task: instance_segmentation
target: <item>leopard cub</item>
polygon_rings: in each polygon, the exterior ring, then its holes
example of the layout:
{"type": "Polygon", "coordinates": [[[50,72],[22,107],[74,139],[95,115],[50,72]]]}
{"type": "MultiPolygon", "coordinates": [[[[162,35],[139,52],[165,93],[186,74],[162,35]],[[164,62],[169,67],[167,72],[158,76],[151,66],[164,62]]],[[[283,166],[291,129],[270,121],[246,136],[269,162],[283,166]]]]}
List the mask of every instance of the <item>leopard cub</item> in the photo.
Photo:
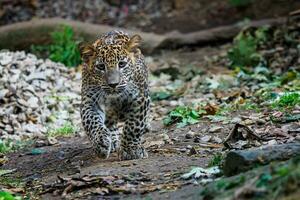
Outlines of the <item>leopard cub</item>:
{"type": "Polygon", "coordinates": [[[138,34],[130,37],[125,33],[121,31],[112,31],[103,35],[92,44],[86,44],[80,46],[81,57],[83,61],[82,70],[82,88],[81,93],[82,97],[81,108],[81,117],[83,126],[97,154],[103,158],[108,158],[111,152],[117,151],[120,159],[124,160],[146,158],[147,153],[141,143],[142,137],[147,130],[146,123],[150,102],[148,83],[148,69],[144,61],[144,57],[139,48],[141,38],[138,34]],[[123,134],[120,134],[117,126],[118,122],[124,122],[123,134]]]}

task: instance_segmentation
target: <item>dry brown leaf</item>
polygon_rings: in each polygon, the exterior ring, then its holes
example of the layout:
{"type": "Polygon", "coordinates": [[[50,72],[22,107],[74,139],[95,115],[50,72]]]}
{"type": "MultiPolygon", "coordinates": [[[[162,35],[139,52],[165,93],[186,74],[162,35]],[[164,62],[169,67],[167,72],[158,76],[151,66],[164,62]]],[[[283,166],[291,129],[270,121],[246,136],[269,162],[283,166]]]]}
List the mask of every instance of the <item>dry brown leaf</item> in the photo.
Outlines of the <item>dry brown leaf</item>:
{"type": "Polygon", "coordinates": [[[205,110],[207,115],[215,115],[219,109],[220,108],[216,105],[213,105],[209,103],[204,107],[204,111],[205,110]]]}

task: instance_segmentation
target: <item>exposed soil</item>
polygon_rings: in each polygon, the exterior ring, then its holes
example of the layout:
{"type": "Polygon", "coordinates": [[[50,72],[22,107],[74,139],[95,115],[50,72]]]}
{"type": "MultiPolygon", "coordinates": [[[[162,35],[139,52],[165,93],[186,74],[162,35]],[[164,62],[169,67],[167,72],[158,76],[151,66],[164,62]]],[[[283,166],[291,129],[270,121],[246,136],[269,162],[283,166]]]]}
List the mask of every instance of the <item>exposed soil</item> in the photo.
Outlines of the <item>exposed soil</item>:
{"type": "MultiPolygon", "coordinates": [[[[216,137],[222,140],[228,135],[234,123],[211,122],[205,118],[201,119],[199,123],[182,128],[178,128],[174,125],[169,127],[163,126],[161,119],[153,117],[152,126],[152,131],[145,136],[145,144],[149,153],[149,159],[123,161],[119,161],[115,152],[108,160],[99,159],[94,153],[89,142],[86,137],[59,138],[57,144],[51,146],[37,147],[43,152],[39,154],[32,154],[33,147],[23,151],[7,155],[8,161],[1,169],[15,169],[14,173],[4,176],[13,180],[20,180],[27,194],[33,198],[50,199],[96,199],[143,198],[150,197],[154,199],[192,199],[196,198],[197,193],[191,193],[196,186],[193,180],[187,180],[180,178],[182,174],[189,172],[192,166],[205,168],[215,153],[220,152],[224,146],[216,141],[203,142],[200,138],[205,136],[216,137]],[[69,190],[67,185],[60,183],[70,178],[74,179],[73,184],[79,177],[94,177],[108,179],[109,184],[98,183],[89,185],[73,186],[69,190]],[[215,126],[222,126],[220,130],[213,132],[208,130],[215,126]],[[188,138],[189,132],[197,134],[188,138]]],[[[181,66],[192,65],[200,70],[205,71],[204,77],[220,74],[228,74],[228,69],[217,64],[207,65],[207,59],[226,51],[228,45],[217,47],[207,47],[193,51],[184,50],[165,52],[156,56],[154,60],[163,60],[169,63],[179,62],[181,66]]],[[[279,142],[286,142],[285,137],[277,139],[273,132],[282,126],[268,122],[260,124],[254,122],[251,127],[256,130],[268,128],[268,137],[274,138],[279,142]]],[[[170,110],[175,106],[169,105],[170,100],[153,101],[152,112],[153,116],[160,116],[161,109],[170,110]]],[[[233,112],[227,116],[231,120],[237,117],[248,119],[258,114],[254,110],[246,111],[240,112],[233,112]]],[[[198,92],[187,98],[201,96],[202,101],[209,101],[210,97],[198,92]]],[[[155,66],[149,65],[151,71],[156,71],[155,66]]],[[[261,117],[269,114],[263,111],[261,117]]],[[[293,126],[298,127],[297,121],[293,126]]],[[[283,125],[293,125],[292,123],[283,125]]]]}
{"type": "MultiPolygon", "coordinates": [[[[108,160],[99,159],[94,153],[87,138],[62,138],[57,145],[42,147],[45,153],[38,155],[31,155],[31,149],[20,152],[7,155],[9,162],[4,165],[2,169],[15,169],[16,171],[9,178],[18,179],[27,184],[27,192],[36,192],[34,188],[43,185],[50,185],[58,180],[57,176],[65,177],[90,175],[91,176],[119,176],[120,181],[128,176],[132,176],[135,189],[131,190],[131,194],[146,196],[152,191],[151,186],[157,186],[162,185],[160,189],[153,190],[171,190],[179,188],[190,182],[180,178],[181,175],[189,171],[192,166],[200,166],[205,167],[212,155],[212,150],[220,149],[221,145],[214,145],[218,148],[210,148],[196,143],[189,139],[185,139],[187,129],[172,131],[170,129],[170,137],[171,141],[175,138],[174,144],[155,145],[155,138],[161,129],[158,129],[147,135],[147,142],[153,142],[152,146],[148,147],[149,158],[141,160],[119,161],[116,154],[112,154],[108,160]],[[190,150],[186,148],[189,145],[201,150],[201,154],[190,155],[190,150]],[[144,180],[141,182],[137,181],[144,180]]],[[[82,199],[91,198],[98,195],[91,193],[84,194],[84,189],[81,195],[76,191],[67,198],[82,199]]],[[[43,199],[55,199],[60,198],[60,194],[50,192],[46,192],[40,196],[43,199]]],[[[199,130],[204,129],[199,124],[194,130],[199,130]]],[[[96,190],[97,186],[93,187],[88,187],[90,191],[96,190]]],[[[163,199],[165,195],[161,196],[159,192],[154,194],[163,199]]],[[[126,197],[126,194],[120,196],[126,197]]],[[[120,197],[119,193],[116,197],[120,197]]]]}
{"type": "MultiPolygon", "coordinates": [[[[9,161],[1,167],[4,169],[15,169],[14,173],[6,176],[13,179],[21,180],[22,183],[26,183],[26,192],[31,193],[33,197],[39,196],[43,199],[61,199],[61,192],[53,192],[58,188],[48,186],[59,180],[58,175],[62,177],[83,176],[85,175],[105,177],[110,176],[117,176],[119,181],[126,180],[128,176],[132,176],[132,180],[127,182],[134,184],[134,188],[129,190],[124,190],[125,194],[121,195],[125,198],[127,193],[145,196],[150,192],[154,192],[155,197],[164,199],[167,194],[161,194],[161,191],[172,191],[192,182],[179,177],[189,171],[192,166],[206,167],[214,152],[220,151],[223,146],[219,144],[207,143],[200,143],[191,138],[186,137],[187,132],[191,131],[199,134],[199,137],[205,135],[205,131],[210,127],[210,122],[204,119],[198,124],[183,128],[176,128],[176,126],[166,127],[163,125],[161,120],[154,118],[151,124],[152,128],[151,132],[145,136],[145,145],[149,153],[149,159],[125,161],[119,161],[116,153],[112,154],[109,159],[105,160],[98,158],[94,153],[88,140],[86,137],[80,137],[62,138],[58,139],[59,143],[51,146],[38,147],[45,153],[36,155],[32,155],[32,148],[38,148],[33,146],[23,151],[6,155],[9,161]],[[41,186],[53,189],[48,192],[45,188],[41,190],[41,186]],[[166,134],[167,138],[163,138],[162,133],[166,134]],[[38,191],[43,191],[40,195],[38,191]],[[154,186],[158,188],[153,189],[154,186]]],[[[163,59],[172,62],[179,57],[179,62],[183,65],[190,63],[209,72],[214,73],[215,68],[207,69],[203,64],[205,55],[208,56],[215,54],[226,47],[219,48],[221,49],[207,47],[196,51],[191,51],[166,52],[154,58],[158,60],[163,59]]],[[[68,199],[83,199],[103,196],[83,189],[67,195],[68,199]]],[[[152,112],[157,114],[159,108],[170,109],[173,107],[163,102],[154,102],[152,112]]],[[[215,134],[211,133],[209,135],[215,135],[223,139],[227,134],[230,128],[228,125],[223,131],[215,134]]],[[[97,186],[89,187],[89,191],[96,190],[97,186]]],[[[120,194],[111,192],[113,196],[120,197],[120,194]]],[[[224,67],[219,73],[226,70],[224,67]]],[[[148,66],[153,70],[154,66],[148,66]]]]}

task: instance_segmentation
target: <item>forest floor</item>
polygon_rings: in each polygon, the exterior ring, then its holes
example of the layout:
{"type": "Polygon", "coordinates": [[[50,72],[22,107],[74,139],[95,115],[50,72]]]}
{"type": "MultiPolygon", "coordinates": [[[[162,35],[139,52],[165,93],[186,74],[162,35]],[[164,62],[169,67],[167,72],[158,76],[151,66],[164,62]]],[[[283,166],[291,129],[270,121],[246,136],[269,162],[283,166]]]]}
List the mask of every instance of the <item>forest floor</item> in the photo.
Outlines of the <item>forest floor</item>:
{"type": "MultiPolygon", "coordinates": [[[[46,143],[40,147],[35,144],[20,151],[6,154],[7,160],[2,167],[3,170],[14,170],[1,177],[1,185],[9,191],[25,195],[31,199],[100,199],[117,199],[121,198],[138,199],[194,199],[205,198],[200,194],[203,179],[195,177],[191,174],[187,178],[182,177],[194,167],[204,168],[220,164],[222,157],[217,157],[227,152],[222,143],[235,124],[243,124],[248,127],[261,137],[261,141],[251,141],[246,137],[234,142],[235,149],[243,149],[251,147],[287,143],[299,140],[299,101],[291,107],[271,107],[267,103],[268,96],[263,101],[261,95],[278,94],[284,90],[298,91],[299,80],[289,77],[286,84],[273,87],[274,80],[270,80],[256,74],[246,82],[239,82],[235,72],[224,65],[226,54],[231,45],[224,45],[213,47],[205,47],[191,51],[187,50],[168,51],[146,58],[151,72],[150,82],[153,99],[151,111],[152,121],[152,131],[146,135],[144,144],[149,152],[149,158],[140,160],[120,161],[114,153],[106,161],[95,156],[87,137],[57,137],[57,142],[51,145],[46,143]],[[176,108],[184,106],[190,111],[183,111],[182,117],[173,118],[169,113],[176,108]],[[290,115],[298,116],[298,118],[286,120],[290,115]],[[190,117],[195,120],[184,122],[184,118],[190,117]],[[196,117],[189,112],[192,110],[198,113],[196,117]],[[261,94],[256,92],[262,88],[261,94]]],[[[277,75],[280,81],[284,79],[277,75]]],[[[241,188],[244,184],[237,184],[241,188]]]]}
{"type": "MultiPolygon", "coordinates": [[[[247,197],[255,199],[269,199],[282,198],[287,195],[292,199],[299,197],[300,159],[259,167],[255,170],[229,177],[217,175],[203,169],[214,167],[221,167],[226,154],[231,150],[255,148],[296,142],[300,142],[300,48],[299,21],[280,27],[265,27],[242,32],[231,44],[214,44],[203,47],[194,47],[164,51],[145,57],[150,73],[150,83],[152,100],[151,111],[151,131],[145,135],[144,143],[149,155],[147,159],[119,161],[115,152],[106,160],[97,157],[84,133],[66,136],[44,137],[17,151],[2,153],[0,144],[0,188],[25,199],[225,199],[242,199],[247,197]],[[224,141],[237,125],[244,129],[233,131],[237,136],[224,145],[224,141]]],[[[6,2],[1,24],[6,24],[29,19],[35,16],[48,17],[44,8],[40,14],[34,12],[40,6],[47,8],[47,4],[30,5],[29,11],[11,18],[21,5],[16,4],[12,7],[6,2]]],[[[220,9],[226,16],[233,9],[236,13],[228,23],[243,19],[243,8],[235,8],[215,2],[213,9],[207,8],[203,14],[209,19],[219,14],[220,9]],[[206,14],[214,9],[214,13],[206,14]]],[[[195,4],[185,4],[180,0],[162,13],[167,22],[171,18],[184,19],[180,24],[190,26],[189,18],[176,14],[176,7],[182,12],[189,15],[189,10],[195,4]],[[172,8],[174,13],[170,16],[166,15],[172,8]]],[[[149,22],[134,26],[143,30],[165,33],[179,26],[175,19],[169,25],[147,28],[161,20],[153,16],[149,22]]],[[[183,27],[182,33],[209,27],[210,21],[197,21],[201,17],[190,15],[199,26],[183,27]]],[[[131,25],[127,18],[120,24],[108,23],[125,27],[131,25]]],[[[73,126],[80,127],[80,121],[72,121],[73,126]]],[[[79,10],[74,19],[83,18],[79,10]]],[[[216,25],[223,24],[224,17],[219,17],[220,21],[216,25]]],[[[252,3],[249,13],[257,8],[252,3]]],[[[144,13],[137,12],[137,18],[141,18],[144,13]]],[[[270,13],[262,17],[274,17],[270,13]]],[[[57,15],[51,11],[50,16],[57,15]]],[[[155,5],[149,7],[155,10],[155,5]]],[[[198,13],[197,7],[193,13],[198,13]]],[[[282,8],[277,4],[276,9],[282,8]]],[[[88,21],[95,22],[95,18],[88,21]]],[[[65,10],[70,10],[67,5],[65,10]]]]}

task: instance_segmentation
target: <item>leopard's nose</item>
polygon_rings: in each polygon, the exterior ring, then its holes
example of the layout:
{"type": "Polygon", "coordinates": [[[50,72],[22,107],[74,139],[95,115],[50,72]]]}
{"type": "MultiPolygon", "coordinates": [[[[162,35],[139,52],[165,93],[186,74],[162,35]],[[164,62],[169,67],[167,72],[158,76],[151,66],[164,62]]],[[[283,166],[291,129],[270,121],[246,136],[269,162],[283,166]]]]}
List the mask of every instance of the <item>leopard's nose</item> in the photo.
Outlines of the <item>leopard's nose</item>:
{"type": "Polygon", "coordinates": [[[111,88],[115,88],[118,84],[119,83],[112,83],[108,84],[111,88]]]}

